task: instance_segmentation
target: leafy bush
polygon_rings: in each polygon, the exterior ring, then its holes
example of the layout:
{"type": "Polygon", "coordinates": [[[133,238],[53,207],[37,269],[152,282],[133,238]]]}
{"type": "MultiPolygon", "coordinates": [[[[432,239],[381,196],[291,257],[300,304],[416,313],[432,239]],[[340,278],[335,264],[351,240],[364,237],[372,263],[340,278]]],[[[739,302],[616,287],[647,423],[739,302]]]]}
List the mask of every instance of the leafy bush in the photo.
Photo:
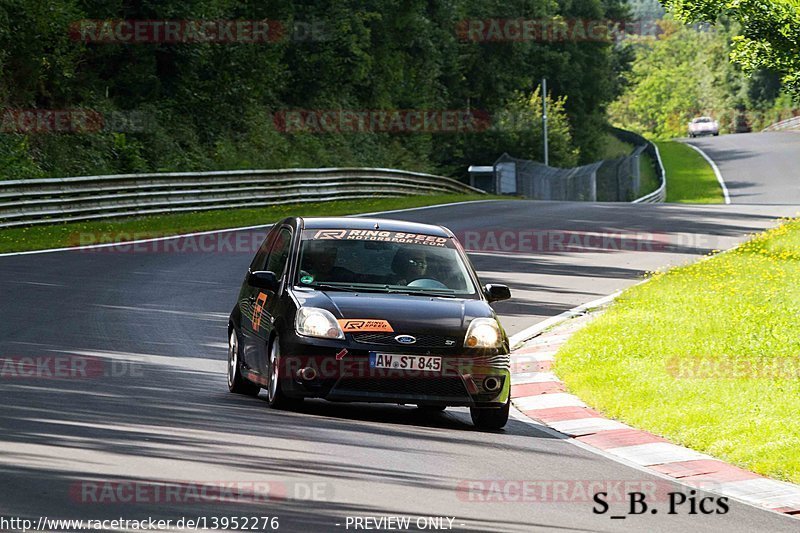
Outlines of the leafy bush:
{"type": "Polygon", "coordinates": [[[620,18],[625,13],[621,0],[594,0],[558,5],[548,0],[487,1],[459,0],[447,3],[371,1],[265,2],[238,3],[221,0],[114,3],[74,0],[50,4],[32,0],[9,0],[0,6],[0,110],[84,109],[99,112],[106,120],[100,131],[76,133],[18,132],[12,127],[0,131],[0,179],[145,171],[362,165],[397,167],[465,176],[467,165],[491,163],[503,151],[526,157],[540,157],[538,107],[525,99],[546,75],[553,93],[552,162],[565,165],[594,159],[601,148],[597,138],[605,125],[604,106],[617,95],[616,74],[623,62],[610,42],[473,42],[461,40],[457,30],[461,21],[508,17],[620,18]],[[274,128],[273,112],[292,110],[479,110],[495,118],[530,112],[533,118],[517,130],[474,133],[283,133],[274,128]],[[284,37],[265,43],[106,44],[75,41],[74,25],[85,19],[274,20],[285,25],[284,37]]]}

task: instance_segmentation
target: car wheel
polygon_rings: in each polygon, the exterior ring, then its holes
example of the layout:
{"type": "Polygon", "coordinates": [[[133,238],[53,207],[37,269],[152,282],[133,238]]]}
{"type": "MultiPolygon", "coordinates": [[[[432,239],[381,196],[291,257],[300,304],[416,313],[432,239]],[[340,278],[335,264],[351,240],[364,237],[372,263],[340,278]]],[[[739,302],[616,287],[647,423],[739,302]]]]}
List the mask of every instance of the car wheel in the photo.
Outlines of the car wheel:
{"type": "Polygon", "coordinates": [[[444,411],[447,407],[443,405],[433,405],[417,404],[417,408],[420,412],[425,413],[435,413],[444,411]]]}
{"type": "Polygon", "coordinates": [[[470,408],[470,412],[473,423],[478,429],[494,430],[503,428],[507,423],[509,417],[510,407],[510,397],[505,405],[499,408],[470,408]]]}
{"type": "Polygon", "coordinates": [[[254,396],[259,395],[260,387],[247,380],[242,374],[241,369],[241,349],[236,328],[232,328],[229,336],[228,357],[227,380],[229,391],[233,393],[254,396]]]}
{"type": "Polygon", "coordinates": [[[302,398],[292,398],[288,397],[284,394],[281,386],[280,373],[281,358],[280,351],[280,343],[277,335],[272,341],[269,348],[268,375],[268,382],[267,386],[268,400],[270,407],[275,408],[288,408],[296,406],[302,402],[302,398]]]}

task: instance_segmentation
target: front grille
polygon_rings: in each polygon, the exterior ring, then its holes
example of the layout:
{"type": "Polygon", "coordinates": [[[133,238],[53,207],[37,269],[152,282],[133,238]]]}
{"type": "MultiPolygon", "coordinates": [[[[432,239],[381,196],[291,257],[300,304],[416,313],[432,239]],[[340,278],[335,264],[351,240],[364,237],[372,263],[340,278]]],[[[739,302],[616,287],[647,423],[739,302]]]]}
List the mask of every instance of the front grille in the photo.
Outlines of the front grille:
{"type": "Polygon", "coordinates": [[[335,389],[338,393],[379,394],[417,397],[426,396],[464,399],[469,397],[466,389],[461,379],[457,377],[419,377],[397,378],[361,378],[345,377],[340,380],[335,389]]]}
{"type": "Polygon", "coordinates": [[[438,335],[427,334],[413,335],[416,339],[416,342],[412,344],[406,344],[400,343],[395,340],[396,333],[361,333],[353,335],[353,339],[359,343],[378,345],[403,346],[425,348],[430,348],[453,347],[458,344],[455,338],[438,335]]]}

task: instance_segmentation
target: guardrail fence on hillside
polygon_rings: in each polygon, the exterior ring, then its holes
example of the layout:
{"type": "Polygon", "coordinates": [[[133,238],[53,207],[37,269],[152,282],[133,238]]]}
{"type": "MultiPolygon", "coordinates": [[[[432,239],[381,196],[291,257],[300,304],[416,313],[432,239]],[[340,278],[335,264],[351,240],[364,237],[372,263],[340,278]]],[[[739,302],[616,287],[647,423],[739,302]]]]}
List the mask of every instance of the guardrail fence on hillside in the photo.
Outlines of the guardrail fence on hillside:
{"type": "Polygon", "coordinates": [[[529,199],[542,200],[559,200],[596,201],[596,173],[602,162],[594,163],[590,165],[564,169],[548,166],[538,162],[513,158],[507,154],[503,154],[494,164],[495,174],[497,182],[497,189],[500,194],[517,194],[529,199]]]}
{"type": "Polygon", "coordinates": [[[655,171],[660,183],[659,187],[654,191],[636,199],[631,203],[662,203],[666,201],[666,192],[667,182],[666,173],[664,169],[662,160],[657,145],[652,142],[648,142],[643,153],[647,153],[655,164],[655,171]]]}
{"type": "Polygon", "coordinates": [[[635,147],[633,152],[628,156],[602,161],[598,170],[597,177],[599,193],[599,198],[603,201],[631,201],[637,197],[640,190],[641,179],[640,172],[640,158],[646,147],[646,144],[635,147]]]}
{"type": "Polygon", "coordinates": [[[663,202],[666,198],[666,184],[664,171],[656,145],[634,133],[614,128],[611,133],[635,147],[631,154],[624,157],[596,162],[591,164],[572,168],[561,168],[551,167],[538,162],[514,158],[505,153],[490,167],[470,167],[475,170],[471,177],[474,184],[480,183],[485,190],[502,194],[513,194],[536,200],[649,202],[663,202]],[[647,154],[654,165],[654,170],[660,184],[656,190],[642,197],[640,190],[641,186],[640,163],[643,154],[647,154]]]}
{"type": "Polygon", "coordinates": [[[762,130],[763,132],[774,131],[791,130],[796,129],[800,129],[800,116],[796,116],[773,124],[762,130]]]}
{"type": "Polygon", "coordinates": [[[320,169],[241,170],[236,171],[139,174],[0,181],[0,228],[115,217],[250,207],[322,201],[434,194],[485,193],[451,178],[421,173],[379,168],[330,168],[320,169]]]}
{"type": "Polygon", "coordinates": [[[629,157],[633,159],[631,168],[635,168],[636,188],[626,190],[618,185],[618,201],[631,201],[635,203],[662,203],[666,201],[666,176],[660,154],[656,145],[639,134],[630,131],[617,128],[611,128],[611,132],[619,139],[637,147],[629,157]],[[639,159],[643,154],[648,155],[654,166],[655,173],[660,183],[658,189],[640,197],[640,172],[639,159]]]}

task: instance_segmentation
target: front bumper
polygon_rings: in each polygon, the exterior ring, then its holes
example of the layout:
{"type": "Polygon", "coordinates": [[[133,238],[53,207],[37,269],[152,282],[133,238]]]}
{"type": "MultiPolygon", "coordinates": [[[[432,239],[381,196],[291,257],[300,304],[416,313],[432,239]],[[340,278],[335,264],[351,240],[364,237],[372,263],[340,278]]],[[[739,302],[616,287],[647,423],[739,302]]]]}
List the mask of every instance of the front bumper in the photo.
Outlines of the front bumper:
{"type": "Polygon", "coordinates": [[[690,131],[689,134],[695,136],[718,135],[718,130],[707,129],[703,130],[690,131]]]}
{"type": "Polygon", "coordinates": [[[360,343],[313,340],[309,342],[292,342],[283,348],[280,374],[282,389],[288,396],[321,398],[333,401],[388,403],[478,407],[500,407],[508,401],[510,394],[510,355],[496,350],[475,350],[473,354],[466,350],[415,350],[404,347],[366,346],[360,343]],[[441,371],[406,370],[370,368],[369,352],[442,357],[441,371]]]}

